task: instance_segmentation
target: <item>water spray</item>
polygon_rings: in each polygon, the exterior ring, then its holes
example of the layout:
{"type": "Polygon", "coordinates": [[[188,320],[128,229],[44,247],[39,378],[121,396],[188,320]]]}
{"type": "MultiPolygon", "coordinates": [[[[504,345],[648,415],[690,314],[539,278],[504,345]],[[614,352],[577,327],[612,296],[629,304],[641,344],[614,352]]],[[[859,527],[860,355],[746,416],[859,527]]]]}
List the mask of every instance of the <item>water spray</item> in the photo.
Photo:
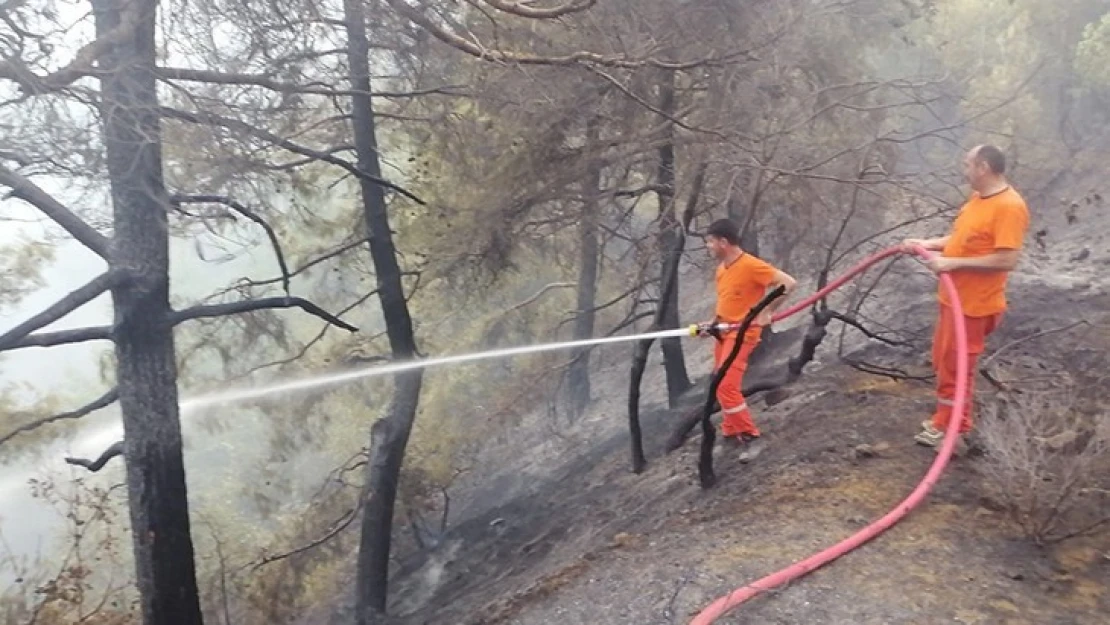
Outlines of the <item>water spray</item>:
{"type": "MultiPolygon", "coordinates": [[[[285,393],[309,390],[362,379],[433,367],[561,350],[567,350],[609,344],[649,339],[673,338],[699,335],[700,326],[693,326],[635,334],[531,345],[434,358],[420,359],[307,377],[303,379],[273,383],[246,388],[234,388],[208,393],[183,400],[180,406],[183,411],[219,404],[231,403],[285,393]]],[[[731,324],[717,324],[724,332],[731,324]]]]}

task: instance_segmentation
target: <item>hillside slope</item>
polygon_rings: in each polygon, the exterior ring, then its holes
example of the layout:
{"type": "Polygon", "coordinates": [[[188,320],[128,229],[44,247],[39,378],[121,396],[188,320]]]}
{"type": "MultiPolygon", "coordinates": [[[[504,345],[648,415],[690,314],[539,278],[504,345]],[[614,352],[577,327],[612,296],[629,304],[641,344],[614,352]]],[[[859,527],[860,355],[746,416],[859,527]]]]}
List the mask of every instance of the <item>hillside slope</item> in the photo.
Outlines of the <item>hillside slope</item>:
{"type": "MultiPolygon", "coordinates": [[[[718,448],[719,486],[704,492],[696,485],[696,439],[671,456],[661,457],[661,446],[675,412],[656,410],[648,416],[650,468],[641,476],[628,473],[624,436],[618,433],[577,459],[574,466],[522,497],[456,527],[446,545],[396,587],[399,608],[411,610],[403,623],[538,624],[549,623],[682,623],[716,596],[835,542],[889,509],[909,492],[928,467],[934,453],[911,442],[918,422],[930,410],[930,388],[925,383],[885,381],[842,366],[829,366],[807,376],[787,401],[758,411],[772,444],[755,464],[744,466],[718,448]]],[[[1071,541],[1055,551],[1040,551],[1023,542],[995,505],[983,498],[977,458],[957,458],[924,506],[879,539],[784,590],[753,602],[721,622],[800,623],[1102,623],[1110,602],[1105,580],[1110,571],[1108,538],[1071,541]]],[[[1110,325],[1110,295],[1019,280],[1014,289],[1022,301],[993,344],[994,348],[1043,330],[1065,301],[1070,314],[1110,325]]],[[[1034,355],[1048,367],[1064,369],[1081,379],[1109,366],[1110,333],[1103,324],[1010,347],[1004,357],[1016,360],[1034,355]]]]}

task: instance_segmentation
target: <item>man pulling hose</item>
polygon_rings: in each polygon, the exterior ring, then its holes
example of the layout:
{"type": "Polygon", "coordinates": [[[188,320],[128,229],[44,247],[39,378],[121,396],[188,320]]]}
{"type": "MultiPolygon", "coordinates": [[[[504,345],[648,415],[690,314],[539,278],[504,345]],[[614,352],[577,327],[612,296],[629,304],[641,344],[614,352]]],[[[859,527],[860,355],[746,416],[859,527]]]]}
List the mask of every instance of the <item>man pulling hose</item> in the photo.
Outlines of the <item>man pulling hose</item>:
{"type": "MultiPolygon", "coordinates": [[[[730,219],[714,221],[709,227],[705,237],[707,250],[719,263],[716,272],[717,301],[715,321],[698,325],[698,333],[702,336],[713,336],[716,340],[714,356],[715,372],[731,352],[738,337],[736,331],[718,331],[718,324],[737,324],[770,291],[781,285],[785,288],[787,296],[796,286],[796,279],[740,248],[740,234],[738,225],[730,219]]],[[[743,375],[747,368],[749,356],[760,341],[763,328],[770,325],[774,312],[785,299],[785,295],[769,305],[752,324],[744,336],[740,351],[718,386],[717,395],[723,414],[721,429],[725,442],[741,449],[740,462],[751,462],[763,449],[764,443],[742,392],[743,375]]]]}
{"type": "MultiPolygon", "coordinates": [[[[905,246],[918,246],[941,253],[929,262],[930,269],[936,273],[948,273],[954,282],[963,308],[968,340],[969,363],[967,385],[969,399],[961,418],[960,433],[967,434],[972,428],[971,400],[979,355],[984,351],[986,338],[997,329],[1007,305],[1005,292],[1009,273],[1017,264],[1029,224],[1029,212],[1021,195],[1011,187],[1004,175],[1006,163],[1003,153],[996,146],[984,145],[972,149],[964,159],[964,174],[973,192],[959,214],[949,235],[934,239],[911,239],[904,242],[905,246]]],[[[920,444],[936,448],[944,437],[944,432],[951,418],[956,384],[957,347],[951,306],[943,287],[939,292],[939,309],[933,338],[932,359],[937,379],[935,411],[931,419],[922,423],[922,430],[914,439],[920,444]]]]}

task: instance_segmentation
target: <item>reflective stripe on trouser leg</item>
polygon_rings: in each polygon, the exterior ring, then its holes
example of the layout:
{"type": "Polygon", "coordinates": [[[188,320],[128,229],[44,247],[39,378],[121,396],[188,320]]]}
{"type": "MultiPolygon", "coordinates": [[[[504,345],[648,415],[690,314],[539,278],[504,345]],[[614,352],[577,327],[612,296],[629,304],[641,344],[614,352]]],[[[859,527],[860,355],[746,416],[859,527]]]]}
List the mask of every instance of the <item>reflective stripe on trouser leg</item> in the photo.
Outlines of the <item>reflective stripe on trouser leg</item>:
{"type": "MultiPolygon", "coordinates": [[[[759,430],[755,425],[750,411],[742,392],[743,377],[746,370],[749,356],[759,342],[759,337],[749,334],[744,340],[735,360],[725,373],[717,390],[717,398],[722,408],[723,418],[721,424],[721,432],[724,437],[731,437],[746,434],[759,437],[759,430]]],[[[715,359],[717,367],[721,366],[735,345],[736,335],[727,335],[724,340],[717,344],[715,359]]]]}

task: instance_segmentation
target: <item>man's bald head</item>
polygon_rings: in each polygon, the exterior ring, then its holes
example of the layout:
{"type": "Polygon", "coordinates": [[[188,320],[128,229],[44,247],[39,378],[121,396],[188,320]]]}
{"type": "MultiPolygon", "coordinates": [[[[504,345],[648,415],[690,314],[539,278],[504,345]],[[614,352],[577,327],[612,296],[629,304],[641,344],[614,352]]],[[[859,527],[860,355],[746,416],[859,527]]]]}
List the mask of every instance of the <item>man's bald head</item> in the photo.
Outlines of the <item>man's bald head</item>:
{"type": "Polygon", "coordinates": [[[968,152],[964,160],[964,171],[966,180],[974,190],[980,193],[988,192],[1004,183],[1004,175],[1006,168],[1006,160],[1002,151],[994,145],[979,145],[968,152]]]}
{"type": "Polygon", "coordinates": [[[1006,167],[1006,159],[1004,154],[998,147],[988,144],[976,146],[971,152],[971,157],[985,164],[990,168],[991,172],[997,175],[1004,175],[1006,167]]]}

